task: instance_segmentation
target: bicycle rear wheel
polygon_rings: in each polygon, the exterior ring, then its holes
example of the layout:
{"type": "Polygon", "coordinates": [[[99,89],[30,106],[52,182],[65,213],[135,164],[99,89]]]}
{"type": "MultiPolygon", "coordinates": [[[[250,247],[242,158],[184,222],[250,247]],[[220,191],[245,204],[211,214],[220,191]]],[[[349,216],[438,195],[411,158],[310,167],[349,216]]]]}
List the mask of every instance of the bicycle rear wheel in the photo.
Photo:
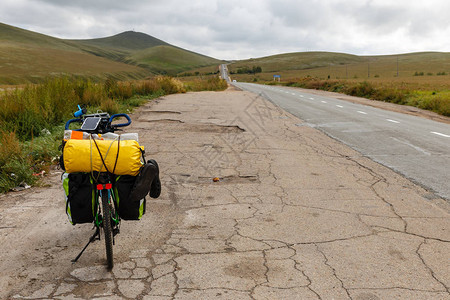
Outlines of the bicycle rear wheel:
{"type": "Polygon", "coordinates": [[[107,261],[107,265],[108,269],[113,269],[113,235],[111,221],[111,211],[110,207],[109,200],[108,190],[105,189],[101,191],[102,208],[103,216],[103,228],[105,239],[106,253],[107,261]]]}

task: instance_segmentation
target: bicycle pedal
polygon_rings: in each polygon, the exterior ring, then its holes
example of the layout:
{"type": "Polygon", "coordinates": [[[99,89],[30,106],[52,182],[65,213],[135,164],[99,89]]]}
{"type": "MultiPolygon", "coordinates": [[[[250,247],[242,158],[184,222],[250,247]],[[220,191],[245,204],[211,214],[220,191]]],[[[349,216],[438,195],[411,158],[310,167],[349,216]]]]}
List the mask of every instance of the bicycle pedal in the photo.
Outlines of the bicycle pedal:
{"type": "Polygon", "coordinates": [[[115,228],[114,230],[113,228],[113,236],[114,236],[120,233],[120,229],[119,228],[115,228]]]}

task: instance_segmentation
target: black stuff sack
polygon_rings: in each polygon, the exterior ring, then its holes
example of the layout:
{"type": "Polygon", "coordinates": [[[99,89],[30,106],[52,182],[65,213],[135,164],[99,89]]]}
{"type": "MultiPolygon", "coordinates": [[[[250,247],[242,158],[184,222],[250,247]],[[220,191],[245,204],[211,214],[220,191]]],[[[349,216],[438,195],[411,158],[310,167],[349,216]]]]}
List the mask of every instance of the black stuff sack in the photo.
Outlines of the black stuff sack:
{"type": "Polygon", "coordinates": [[[144,197],[136,201],[130,201],[130,195],[136,181],[136,176],[126,175],[121,175],[116,177],[113,192],[115,202],[118,208],[118,213],[121,219],[128,220],[140,220],[145,213],[145,203],[146,201],[144,197]]]}
{"type": "Polygon", "coordinates": [[[62,176],[62,181],[65,194],[66,206],[66,213],[71,224],[93,223],[96,208],[95,195],[95,191],[90,173],[64,173],[62,176]]]}

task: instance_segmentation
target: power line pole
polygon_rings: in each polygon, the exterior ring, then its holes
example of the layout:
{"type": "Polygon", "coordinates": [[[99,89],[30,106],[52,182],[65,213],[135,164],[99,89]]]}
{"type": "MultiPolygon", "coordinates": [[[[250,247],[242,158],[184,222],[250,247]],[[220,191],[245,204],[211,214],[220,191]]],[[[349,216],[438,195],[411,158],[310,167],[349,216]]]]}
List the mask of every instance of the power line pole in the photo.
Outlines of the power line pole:
{"type": "Polygon", "coordinates": [[[399,58],[397,55],[397,77],[399,77],[399,58]]]}

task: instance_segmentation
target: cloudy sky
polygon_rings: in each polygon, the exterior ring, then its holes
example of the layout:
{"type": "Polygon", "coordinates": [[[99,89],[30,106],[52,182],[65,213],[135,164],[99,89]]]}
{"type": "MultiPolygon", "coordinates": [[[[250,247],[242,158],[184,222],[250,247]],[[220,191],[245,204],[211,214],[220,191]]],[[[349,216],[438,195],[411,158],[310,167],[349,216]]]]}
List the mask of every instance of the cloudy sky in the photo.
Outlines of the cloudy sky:
{"type": "Polygon", "coordinates": [[[445,0],[263,0],[81,0],[1,0],[0,22],[60,38],[77,39],[104,37],[130,30],[143,32],[178,46],[220,59],[241,59],[271,55],[281,53],[307,51],[328,51],[358,54],[391,54],[422,51],[439,51],[450,52],[450,1],[445,0]]]}

